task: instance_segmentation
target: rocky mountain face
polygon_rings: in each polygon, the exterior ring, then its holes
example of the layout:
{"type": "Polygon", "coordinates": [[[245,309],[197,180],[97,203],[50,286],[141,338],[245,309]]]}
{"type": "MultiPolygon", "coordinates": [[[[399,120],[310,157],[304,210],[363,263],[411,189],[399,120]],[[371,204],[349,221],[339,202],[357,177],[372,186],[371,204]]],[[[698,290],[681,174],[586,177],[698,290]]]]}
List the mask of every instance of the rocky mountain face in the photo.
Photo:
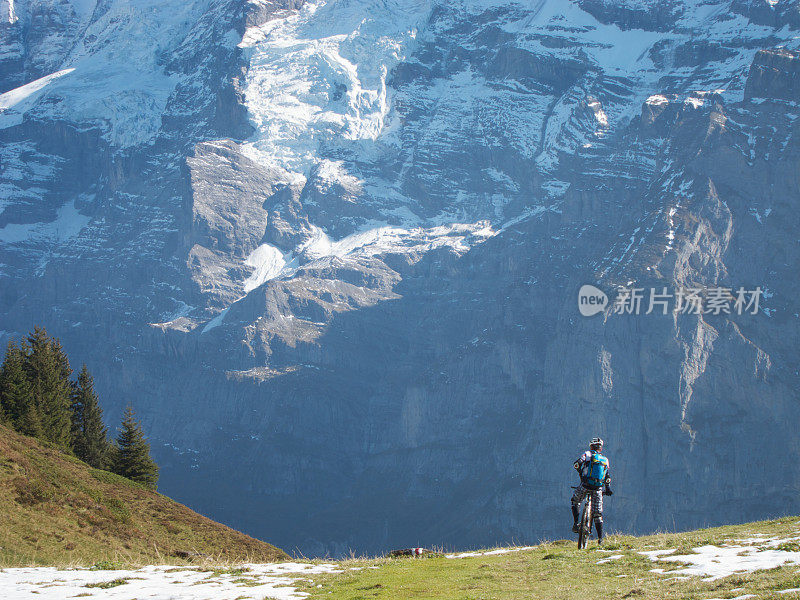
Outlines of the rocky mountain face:
{"type": "Polygon", "coordinates": [[[538,0],[531,2],[408,0],[274,0],[0,0],[0,342],[42,324],[94,373],[110,420],[131,403],[142,418],[162,468],[161,490],[220,521],[308,555],[415,545],[481,545],[567,535],[573,460],[593,434],[606,438],[616,490],[606,507],[611,528],[636,532],[747,520],[799,510],[800,468],[792,458],[800,450],[798,256],[800,170],[798,2],[752,0],[538,0]],[[762,289],[758,311],[617,313],[612,306],[620,286],[677,294],[680,289],[762,289]],[[596,285],[612,298],[600,315],[581,317],[577,296],[582,284],[596,285]]]}

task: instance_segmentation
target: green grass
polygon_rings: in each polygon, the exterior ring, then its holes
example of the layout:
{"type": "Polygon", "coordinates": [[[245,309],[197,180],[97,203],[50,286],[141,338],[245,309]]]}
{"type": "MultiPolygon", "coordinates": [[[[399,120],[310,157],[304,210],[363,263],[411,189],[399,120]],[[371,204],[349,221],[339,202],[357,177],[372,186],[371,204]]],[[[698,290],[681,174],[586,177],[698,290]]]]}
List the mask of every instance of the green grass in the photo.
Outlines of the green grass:
{"type": "Polygon", "coordinates": [[[300,589],[310,594],[310,599],[360,600],[410,598],[417,600],[515,600],[523,598],[564,600],[593,598],[647,600],[730,598],[745,594],[754,594],[761,600],[792,600],[800,598],[800,594],[780,595],[777,591],[800,586],[800,566],[793,565],[747,574],[736,574],[714,581],[704,581],[698,577],[679,579],[649,571],[656,567],[669,570],[680,568],[678,563],[665,562],[656,564],[638,551],[676,548],[677,553],[689,553],[695,547],[708,544],[720,545],[731,539],[750,537],[755,533],[789,537],[798,535],[798,517],[779,520],[672,534],[661,534],[643,537],[611,536],[604,548],[625,556],[620,559],[597,565],[598,561],[612,553],[598,551],[594,541],[587,550],[578,550],[575,542],[565,540],[542,544],[533,549],[501,555],[455,559],[439,558],[422,558],[351,560],[340,562],[343,573],[315,576],[300,589]]]}
{"type": "Polygon", "coordinates": [[[126,567],[125,563],[118,561],[100,561],[91,566],[89,570],[121,570],[126,567]]]}
{"type": "Polygon", "coordinates": [[[287,555],[281,550],[204,517],[162,495],[118,475],[95,469],[54,447],[0,426],[0,534],[0,567],[39,565],[58,566],[86,566],[99,569],[129,567],[150,564],[185,564],[195,561],[228,564],[247,562],[272,562],[286,559],[287,555]]]}
{"type": "Polygon", "coordinates": [[[103,582],[88,584],[84,587],[91,588],[108,589],[119,586],[127,584],[129,580],[124,578],[120,578],[114,580],[103,582]]]}
{"type": "MultiPolygon", "coordinates": [[[[244,588],[259,583],[242,562],[273,562],[287,557],[282,551],[212,521],[163,496],[113,474],[92,469],[80,461],[0,426],[0,567],[44,565],[61,567],[86,566],[98,571],[123,569],[148,564],[189,565],[190,561],[176,558],[176,551],[188,551],[207,558],[195,558],[203,563],[192,567],[212,578],[225,575],[244,588]]],[[[530,550],[500,555],[450,559],[444,557],[352,559],[339,562],[340,573],[299,576],[294,583],[312,599],[357,600],[490,600],[545,599],[703,600],[753,594],[760,600],[800,600],[800,594],[778,594],[780,590],[800,587],[800,566],[792,565],[710,581],[696,577],[685,579],[650,572],[655,567],[673,571],[682,565],[671,562],[656,563],[638,553],[647,550],[675,549],[675,554],[691,554],[697,546],[731,543],[757,535],[797,538],[800,527],[797,516],[777,520],[686,532],[637,537],[616,535],[608,538],[604,549],[624,556],[620,560],[596,564],[611,553],[598,551],[594,541],[587,550],[577,550],[575,541],[560,540],[542,544],[530,550]]],[[[125,585],[129,579],[115,579],[85,586],[102,589],[125,585]]],[[[789,552],[800,552],[798,540],[789,540],[772,548],[789,552]]]]}

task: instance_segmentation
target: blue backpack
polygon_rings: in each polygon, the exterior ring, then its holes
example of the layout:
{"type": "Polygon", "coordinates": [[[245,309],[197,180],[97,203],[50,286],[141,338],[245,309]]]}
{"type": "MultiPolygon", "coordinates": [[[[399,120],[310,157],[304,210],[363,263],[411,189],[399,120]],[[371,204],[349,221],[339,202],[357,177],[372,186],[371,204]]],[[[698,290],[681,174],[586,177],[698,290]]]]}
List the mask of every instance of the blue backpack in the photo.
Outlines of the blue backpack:
{"type": "Polygon", "coordinates": [[[604,483],[608,470],[608,459],[600,453],[592,453],[591,457],[588,459],[586,472],[584,480],[587,485],[597,488],[600,488],[604,483]]]}

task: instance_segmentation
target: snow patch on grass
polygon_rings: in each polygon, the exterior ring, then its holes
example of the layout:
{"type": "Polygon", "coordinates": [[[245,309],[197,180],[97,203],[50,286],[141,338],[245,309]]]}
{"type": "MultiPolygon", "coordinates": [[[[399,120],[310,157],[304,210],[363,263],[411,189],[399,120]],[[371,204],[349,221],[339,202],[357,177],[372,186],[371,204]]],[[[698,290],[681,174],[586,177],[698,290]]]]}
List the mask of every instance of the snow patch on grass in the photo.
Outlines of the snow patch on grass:
{"type": "Polygon", "coordinates": [[[342,572],[336,565],[288,562],[269,564],[250,564],[227,570],[211,571],[169,566],[150,566],[133,570],[56,569],[51,567],[11,568],[0,571],[0,585],[4,600],[27,600],[33,597],[43,600],[61,600],[68,597],[77,597],[129,600],[133,598],[179,598],[183,600],[213,600],[242,597],[288,600],[306,597],[293,586],[296,580],[310,575],[342,572]]]}
{"type": "MultiPolygon", "coordinates": [[[[684,576],[701,576],[707,581],[719,579],[733,574],[772,569],[788,564],[800,565],[800,552],[775,549],[774,547],[789,542],[797,538],[773,539],[758,540],[759,546],[751,546],[734,545],[722,547],[707,545],[694,548],[695,554],[685,555],[674,555],[675,550],[666,550],[639,552],[654,561],[684,563],[684,568],[668,571],[669,575],[684,576]]],[[[658,568],[651,571],[664,574],[666,570],[658,568]]]]}
{"type": "Polygon", "coordinates": [[[504,548],[488,551],[479,551],[448,554],[444,556],[449,559],[465,558],[481,556],[488,556],[499,555],[535,549],[535,546],[525,546],[523,547],[504,548]]]}
{"type": "Polygon", "coordinates": [[[596,562],[596,564],[603,564],[618,560],[624,557],[624,555],[622,554],[614,554],[616,555],[611,555],[607,557],[596,562]]]}

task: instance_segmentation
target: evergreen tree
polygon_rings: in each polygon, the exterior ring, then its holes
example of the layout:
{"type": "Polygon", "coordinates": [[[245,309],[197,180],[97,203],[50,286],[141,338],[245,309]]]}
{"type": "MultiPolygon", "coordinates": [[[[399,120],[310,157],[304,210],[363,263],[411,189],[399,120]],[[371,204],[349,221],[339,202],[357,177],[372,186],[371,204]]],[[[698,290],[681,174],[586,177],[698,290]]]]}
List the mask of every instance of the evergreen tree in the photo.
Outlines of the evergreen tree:
{"type": "Polygon", "coordinates": [[[113,472],[155,489],[157,485],[159,468],[150,456],[150,447],[144,436],[141,426],[134,416],[133,410],[129,405],[125,412],[117,442],[117,447],[114,454],[113,472]]]}
{"type": "Polygon", "coordinates": [[[35,327],[33,332],[27,339],[30,350],[26,362],[26,371],[35,407],[38,411],[41,420],[42,438],[65,448],[70,448],[72,432],[71,410],[71,397],[72,385],[69,378],[72,372],[67,358],[58,340],[49,337],[43,328],[35,327]]]}
{"type": "Polygon", "coordinates": [[[107,438],[107,430],[102,419],[102,410],[93,386],[93,378],[84,364],[73,387],[72,400],[72,447],[77,457],[95,468],[106,468],[109,451],[109,444],[107,438]]]}
{"type": "Polygon", "coordinates": [[[0,371],[0,404],[6,417],[13,428],[24,434],[38,437],[42,436],[42,428],[41,415],[33,397],[26,370],[28,355],[25,345],[19,346],[13,342],[9,342],[5,358],[0,371]]]}

